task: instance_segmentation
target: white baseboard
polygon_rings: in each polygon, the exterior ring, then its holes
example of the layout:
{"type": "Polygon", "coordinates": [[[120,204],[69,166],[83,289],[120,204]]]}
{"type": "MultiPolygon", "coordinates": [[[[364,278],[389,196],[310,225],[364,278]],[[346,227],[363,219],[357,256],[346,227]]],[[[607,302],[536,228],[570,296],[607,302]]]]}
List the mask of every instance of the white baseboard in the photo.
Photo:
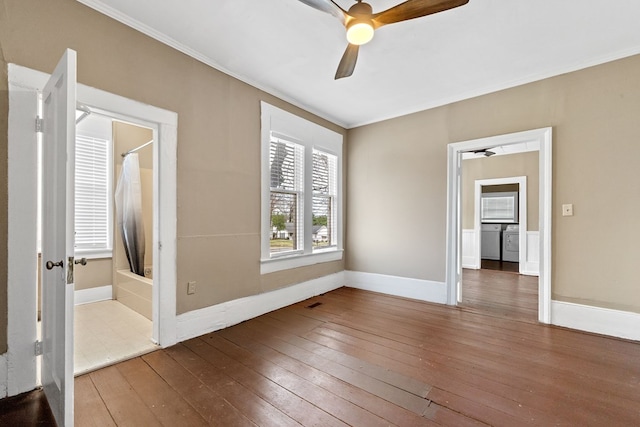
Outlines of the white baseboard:
{"type": "Polygon", "coordinates": [[[8,387],[7,389],[8,381],[8,372],[7,353],[0,355],[0,399],[7,397],[8,393],[8,387]]]}
{"type": "Polygon", "coordinates": [[[401,277],[370,273],[350,271],[346,271],[346,286],[354,288],[377,292],[429,302],[446,304],[446,293],[447,291],[445,282],[438,282],[426,280],[401,277]]]}
{"type": "Polygon", "coordinates": [[[521,274],[529,276],[539,276],[539,263],[526,262],[524,268],[521,273],[521,274]]]}
{"type": "Polygon", "coordinates": [[[590,306],[551,300],[551,323],[560,326],[595,333],[633,340],[640,341],[640,314],[636,313],[590,306]]]}
{"type": "Polygon", "coordinates": [[[477,270],[481,267],[477,265],[474,257],[467,257],[463,256],[462,259],[462,268],[467,269],[472,269],[477,270]]]}
{"type": "Polygon", "coordinates": [[[231,326],[258,316],[344,286],[344,271],[273,291],[238,299],[213,306],[188,312],[177,316],[177,341],[179,342],[231,326]]]}
{"type": "Polygon", "coordinates": [[[540,246],[539,231],[527,231],[526,236],[525,249],[526,247],[526,257],[524,265],[522,269],[522,274],[526,275],[535,276],[539,276],[539,258],[540,246]]]}
{"type": "Polygon", "coordinates": [[[107,300],[113,299],[112,284],[103,286],[79,290],[74,291],[74,304],[78,305],[97,302],[107,300]]]}

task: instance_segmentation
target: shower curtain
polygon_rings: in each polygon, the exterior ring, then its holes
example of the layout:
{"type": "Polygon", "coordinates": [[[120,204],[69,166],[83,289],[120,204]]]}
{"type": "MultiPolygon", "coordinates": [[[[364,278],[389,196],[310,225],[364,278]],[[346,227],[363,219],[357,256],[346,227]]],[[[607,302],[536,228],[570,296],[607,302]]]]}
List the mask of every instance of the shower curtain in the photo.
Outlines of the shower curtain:
{"type": "Polygon", "coordinates": [[[117,226],[121,233],[126,255],[129,262],[131,272],[144,277],[144,266],[145,244],[144,228],[142,216],[142,211],[141,184],[139,162],[137,153],[130,153],[124,157],[121,173],[117,185],[115,193],[115,199],[117,222],[117,226]]]}

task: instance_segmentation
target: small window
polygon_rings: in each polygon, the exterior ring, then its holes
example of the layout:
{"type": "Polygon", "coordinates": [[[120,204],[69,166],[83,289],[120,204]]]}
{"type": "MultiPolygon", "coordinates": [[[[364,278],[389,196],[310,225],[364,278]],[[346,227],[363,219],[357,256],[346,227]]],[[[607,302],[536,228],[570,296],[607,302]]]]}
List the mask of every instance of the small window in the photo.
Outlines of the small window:
{"type": "Polygon", "coordinates": [[[481,222],[490,223],[518,223],[518,192],[496,192],[494,193],[483,193],[481,201],[481,222]]]}
{"type": "Polygon", "coordinates": [[[342,259],[341,176],[342,135],[268,104],[262,102],[262,192],[261,273],[266,273],[318,263],[342,259]]]}

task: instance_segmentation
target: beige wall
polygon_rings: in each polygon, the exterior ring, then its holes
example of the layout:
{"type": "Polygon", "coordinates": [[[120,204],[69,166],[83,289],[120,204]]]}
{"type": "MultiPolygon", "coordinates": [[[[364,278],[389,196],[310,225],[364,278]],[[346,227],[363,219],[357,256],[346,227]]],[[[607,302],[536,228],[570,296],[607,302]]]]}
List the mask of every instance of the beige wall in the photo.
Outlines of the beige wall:
{"type": "Polygon", "coordinates": [[[75,290],[82,290],[97,287],[112,285],[112,258],[101,258],[99,259],[89,259],[86,266],[79,265],[75,266],[74,273],[74,284],[75,290]]]}
{"type": "Polygon", "coordinates": [[[640,229],[637,218],[640,210],[640,55],[395,119],[355,129],[349,132],[348,168],[349,172],[347,269],[441,281],[445,280],[446,148],[447,143],[550,126],[553,130],[552,294],[554,299],[636,312],[640,312],[640,297],[636,265],[640,256],[640,229]],[[562,217],[560,206],[565,203],[574,203],[574,217],[562,217]],[[393,239],[380,238],[380,234],[393,234],[393,239]]]}
{"type": "MultiPolygon", "coordinates": [[[[80,83],[176,112],[178,116],[177,189],[178,206],[177,313],[182,313],[237,298],[260,293],[343,270],[345,262],[335,262],[260,276],[260,100],[265,101],[343,134],[343,129],[211,68],[73,0],[0,0],[0,163],[0,246],[0,259],[6,259],[7,199],[7,62],[51,73],[64,49],[71,48],[78,52],[78,79],[80,83]],[[186,296],[186,282],[198,281],[197,294],[186,296]]],[[[6,279],[0,282],[0,354],[6,350],[6,279]]],[[[0,276],[6,278],[6,262],[0,262],[0,276]]]]}
{"type": "MultiPolygon", "coordinates": [[[[474,229],[475,207],[475,180],[527,176],[527,231],[535,231],[539,229],[538,221],[539,215],[538,209],[539,205],[539,179],[538,160],[539,152],[531,152],[463,160],[462,165],[462,229],[474,229]]],[[[517,191],[517,184],[515,190],[502,189],[498,191],[517,191]]]]}

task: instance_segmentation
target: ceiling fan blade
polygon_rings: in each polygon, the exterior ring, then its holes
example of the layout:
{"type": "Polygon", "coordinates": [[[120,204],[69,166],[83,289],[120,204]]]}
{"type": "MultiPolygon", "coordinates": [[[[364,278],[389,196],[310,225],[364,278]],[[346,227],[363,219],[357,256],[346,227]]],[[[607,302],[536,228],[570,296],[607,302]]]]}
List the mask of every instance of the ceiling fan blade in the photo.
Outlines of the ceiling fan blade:
{"type": "Polygon", "coordinates": [[[409,0],[391,8],[379,13],[373,15],[373,20],[376,26],[380,26],[395,23],[420,17],[440,12],[461,6],[467,4],[469,0],[409,0]]]}
{"type": "Polygon", "coordinates": [[[335,80],[351,76],[355,68],[356,63],[359,49],[359,45],[349,44],[346,49],[339,64],[337,71],[336,70],[335,80]]]}
{"type": "Polygon", "coordinates": [[[321,11],[328,13],[332,15],[338,19],[344,24],[347,15],[345,10],[344,10],[334,2],[331,0],[298,0],[301,2],[309,6],[321,11]]]}

